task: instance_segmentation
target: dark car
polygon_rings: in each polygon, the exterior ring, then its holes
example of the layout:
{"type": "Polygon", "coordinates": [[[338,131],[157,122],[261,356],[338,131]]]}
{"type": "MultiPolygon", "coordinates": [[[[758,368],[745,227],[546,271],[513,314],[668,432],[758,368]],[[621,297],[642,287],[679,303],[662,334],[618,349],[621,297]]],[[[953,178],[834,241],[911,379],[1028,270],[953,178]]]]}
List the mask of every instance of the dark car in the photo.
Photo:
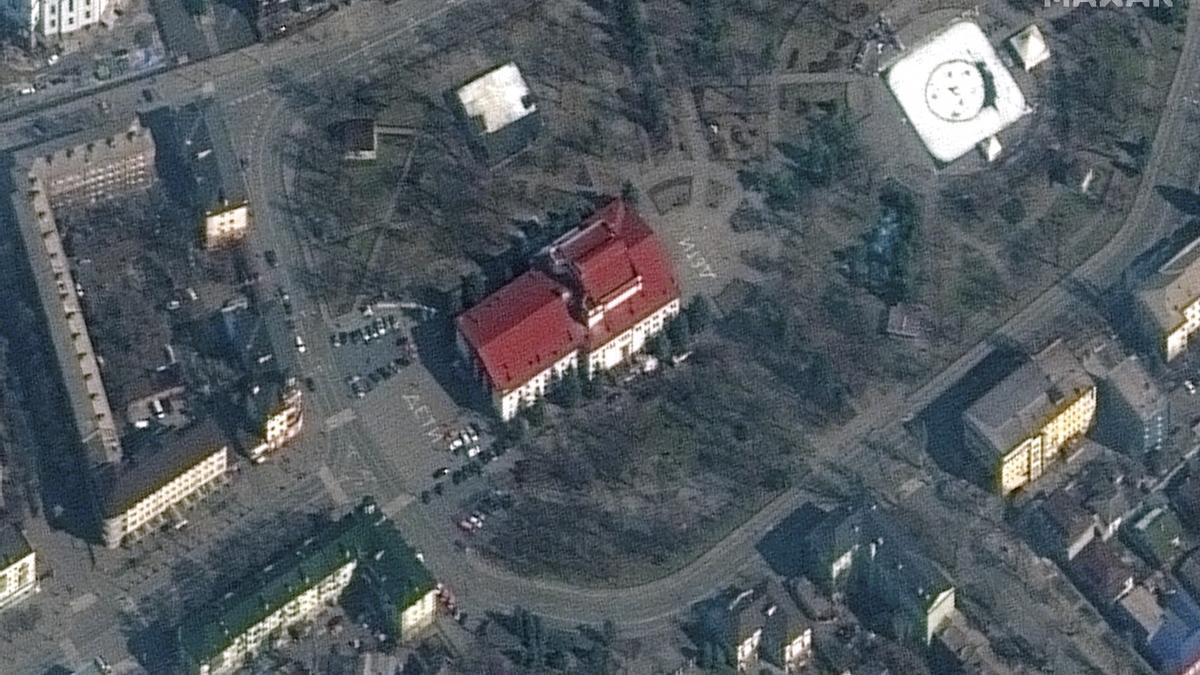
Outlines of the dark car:
{"type": "Polygon", "coordinates": [[[273,250],[266,250],[264,253],[264,257],[267,263],[272,267],[276,267],[278,264],[278,260],[276,254],[273,250]]]}
{"type": "Polygon", "coordinates": [[[311,392],[315,392],[316,386],[314,379],[311,377],[304,377],[304,383],[307,389],[311,392]]]}

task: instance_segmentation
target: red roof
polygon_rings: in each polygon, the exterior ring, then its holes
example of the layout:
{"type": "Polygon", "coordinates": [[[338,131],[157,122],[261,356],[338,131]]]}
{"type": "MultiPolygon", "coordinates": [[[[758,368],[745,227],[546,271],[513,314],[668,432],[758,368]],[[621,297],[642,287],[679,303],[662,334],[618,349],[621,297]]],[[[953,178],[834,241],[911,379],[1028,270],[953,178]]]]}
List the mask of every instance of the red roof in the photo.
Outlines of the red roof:
{"type": "MultiPolygon", "coordinates": [[[[580,286],[585,292],[584,298],[586,306],[593,307],[602,303],[637,283],[637,273],[634,269],[625,242],[609,234],[607,240],[573,261],[575,275],[580,286]]],[[[608,230],[601,228],[607,234],[608,230]]]]}
{"type": "Polygon", "coordinates": [[[540,271],[528,271],[461,315],[457,321],[459,330],[475,353],[495,388],[504,390],[519,386],[578,348],[598,348],[680,296],[668,255],[645,222],[619,199],[587,218],[576,233],[559,242],[553,256],[564,266],[586,307],[594,307],[641,283],[640,291],[607,312],[602,320],[589,331],[581,321],[584,311],[573,317],[569,287],[540,271]]]}
{"type": "Polygon", "coordinates": [[[630,328],[681,295],[669,256],[650,228],[633,208],[618,198],[588,218],[581,226],[579,233],[560,245],[558,252],[578,270],[576,281],[592,307],[622,292],[640,277],[642,290],[605,314],[604,319],[589,331],[588,344],[589,349],[598,347],[630,328]]]}
{"type": "Polygon", "coordinates": [[[570,315],[567,288],[540,271],[531,271],[523,274],[459,316],[457,322],[459,330],[481,362],[495,388],[507,389],[524,383],[580,346],[585,329],[570,315]]]}

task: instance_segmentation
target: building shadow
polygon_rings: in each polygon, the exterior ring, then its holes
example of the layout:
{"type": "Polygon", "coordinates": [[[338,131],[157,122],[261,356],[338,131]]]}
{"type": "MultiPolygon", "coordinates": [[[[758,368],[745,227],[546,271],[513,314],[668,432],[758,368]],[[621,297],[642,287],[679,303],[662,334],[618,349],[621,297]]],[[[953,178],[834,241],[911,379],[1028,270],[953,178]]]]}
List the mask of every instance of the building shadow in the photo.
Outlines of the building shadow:
{"type": "Polygon", "coordinates": [[[786,578],[795,578],[803,575],[804,539],[827,513],[809,501],[796,509],[763,536],[756,545],[756,549],[775,573],[786,578]]]}
{"type": "Polygon", "coordinates": [[[416,324],[411,332],[421,363],[457,406],[477,411],[484,414],[492,414],[491,402],[479,384],[472,380],[456,348],[455,330],[452,318],[440,313],[427,320],[416,324]]]}
{"type": "Polygon", "coordinates": [[[942,470],[985,489],[989,489],[991,480],[988,472],[965,446],[963,416],[969,407],[1027,360],[1024,354],[1010,346],[997,346],[980,362],[925,408],[909,425],[909,431],[924,441],[926,452],[942,470]]]}
{"type": "MultiPolygon", "coordinates": [[[[39,499],[31,498],[28,505],[36,516],[41,511],[50,525],[87,541],[98,541],[89,479],[90,469],[85,451],[76,435],[65,387],[28,257],[16,227],[8,227],[0,235],[0,302],[5,309],[5,320],[0,323],[0,334],[7,346],[8,387],[12,388],[22,403],[21,417],[25,420],[28,457],[37,474],[39,499]]],[[[10,180],[10,162],[0,162],[0,184],[8,195],[15,189],[10,180]]],[[[0,221],[18,223],[10,202],[0,207],[0,221]]]]}

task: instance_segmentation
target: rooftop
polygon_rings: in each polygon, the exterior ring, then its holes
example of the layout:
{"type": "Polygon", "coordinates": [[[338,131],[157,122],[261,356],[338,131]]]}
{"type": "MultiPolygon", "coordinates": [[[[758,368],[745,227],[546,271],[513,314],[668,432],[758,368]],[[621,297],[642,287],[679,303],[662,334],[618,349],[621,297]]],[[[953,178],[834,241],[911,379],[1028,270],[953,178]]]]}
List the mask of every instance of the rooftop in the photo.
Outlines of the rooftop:
{"type": "Polygon", "coordinates": [[[5,569],[32,553],[32,549],[20,529],[14,525],[0,526],[0,569],[5,569]]]}
{"type": "Polygon", "coordinates": [[[211,100],[201,100],[180,108],[174,116],[174,125],[178,137],[177,141],[185,163],[190,171],[192,195],[196,207],[208,215],[248,203],[248,195],[240,166],[219,105],[211,100]]]}
{"type": "Polygon", "coordinates": [[[1055,527],[1066,541],[1071,542],[1076,540],[1085,535],[1087,530],[1095,525],[1093,515],[1083,506],[1075,495],[1063,489],[1059,489],[1052,492],[1042,503],[1040,508],[1048,523],[1055,527]]]}
{"type": "Polygon", "coordinates": [[[555,242],[550,249],[550,274],[539,270],[528,271],[463,313],[458,319],[459,330],[481,359],[492,382],[501,390],[521,384],[577,349],[602,345],[680,296],[668,255],[652,232],[632,207],[617,199],[590,216],[580,226],[555,242]],[[587,327],[583,321],[592,310],[604,312],[587,327]]]}
{"type": "Polygon", "coordinates": [[[1008,40],[1010,46],[1026,71],[1030,71],[1050,58],[1050,52],[1044,36],[1036,24],[1031,24],[1008,40]]]}
{"type": "Polygon", "coordinates": [[[338,127],[338,132],[341,142],[343,151],[349,153],[372,152],[376,151],[376,129],[375,120],[368,118],[357,118],[341,122],[338,127]]]}
{"type": "Polygon", "coordinates": [[[1003,455],[1041,427],[1048,418],[1093,386],[1093,382],[1079,362],[1060,340],[1054,343],[1020,367],[968,408],[964,416],[966,422],[971,425],[988,440],[996,454],[1003,455]]]}
{"type": "Polygon", "coordinates": [[[109,466],[102,480],[103,489],[101,509],[104,517],[110,517],[121,513],[171,480],[226,446],[225,436],[211,416],[180,431],[168,432],[156,430],[131,435],[126,439],[129,458],[119,465],[109,466]]]}
{"type": "Polygon", "coordinates": [[[569,289],[537,270],[523,274],[459,316],[457,324],[462,334],[478,355],[493,385],[501,390],[518,386],[578,349],[585,329],[571,317],[568,301],[569,289]]]}
{"type": "Polygon", "coordinates": [[[1137,295],[1146,311],[1164,333],[1173,331],[1184,322],[1183,310],[1200,297],[1200,239],[1196,239],[1187,245],[1158,269],[1156,273],[1147,278],[1140,286],[1137,295]]]}
{"type": "Polygon", "coordinates": [[[459,88],[456,95],[467,116],[476,121],[484,134],[492,134],[536,111],[529,88],[515,63],[509,62],[483,74],[459,88]]]}
{"type": "Polygon", "coordinates": [[[1118,364],[1108,372],[1106,379],[1139,417],[1144,417],[1159,410],[1165,400],[1155,381],[1143,366],[1138,356],[1130,356],[1118,364]]]}
{"type": "Polygon", "coordinates": [[[594,309],[604,308],[603,319],[591,326],[588,337],[588,348],[597,347],[632,327],[680,295],[670,258],[653,232],[633,207],[617,198],[587,218],[578,229],[563,236],[551,246],[550,257],[555,267],[564,269],[582,303],[581,313],[586,314],[594,309]]]}
{"type": "Polygon", "coordinates": [[[1080,551],[1067,565],[1073,577],[1098,607],[1103,608],[1115,601],[1132,587],[1134,569],[1119,557],[1108,542],[1094,540],[1080,551]]]}
{"type": "Polygon", "coordinates": [[[887,70],[885,77],[888,86],[931,155],[940,162],[949,163],[970,151],[979,143],[993,136],[1030,111],[1024,96],[1011,74],[1000,60],[982,29],[973,22],[959,21],[910,49],[887,70]]]}
{"type": "Polygon", "coordinates": [[[404,541],[392,523],[371,507],[364,505],[341,519],[294,552],[274,562],[257,575],[226,595],[223,600],[198,613],[191,615],[180,628],[179,634],[184,652],[197,662],[204,662],[218,654],[238,636],[298,595],[349,562],[357,561],[359,574],[367,567],[388,602],[405,608],[435,587],[433,578],[404,541]]]}

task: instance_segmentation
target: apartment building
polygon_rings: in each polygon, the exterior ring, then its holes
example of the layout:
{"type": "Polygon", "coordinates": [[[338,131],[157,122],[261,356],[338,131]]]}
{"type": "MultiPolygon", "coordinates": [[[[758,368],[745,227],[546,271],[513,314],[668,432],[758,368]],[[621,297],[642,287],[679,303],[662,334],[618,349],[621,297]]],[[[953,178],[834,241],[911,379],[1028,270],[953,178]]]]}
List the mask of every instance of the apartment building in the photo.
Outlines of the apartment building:
{"type": "Polygon", "coordinates": [[[826,514],[814,526],[803,535],[803,558],[801,565],[809,579],[829,594],[843,590],[848,582],[852,566],[864,536],[862,531],[863,519],[858,511],[844,506],[826,514]]]}
{"type": "Polygon", "coordinates": [[[703,602],[698,606],[700,637],[705,641],[727,652],[738,672],[755,672],[773,666],[772,672],[796,673],[812,659],[812,629],[808,622],[801,618],[785,592],[777,583],[767,580],[741,592],[731,591],[703,602]]]}
{"type": "Polygon", "coordinates": [[[114,11],[119,8],[119,3],[112,0],[4,0],[0,5],[0,12],[7,26],[21,38],[27,40],[30,44],[63,38],[84,29],[88,29],[99,24],[110,24],[114,16],[114,11]]]}
{"type": "Polygon", "coordinates": [[[922,555],[886,512],[873,505],[863,508],[841,508],[808,516],[810,525],[806,533],[798,537],[793,556],[799,559],[801,568],[814,586],[820,586],[828,593],[852,593],[869,599],[889,632],[895,639],[926,647],[955,612],[955,586],[941,569],[922,555]]]}
{"type": "Polygon", "coordinates": [[[1039,478],[1058,457],[1065,446],[1086,434],[1095,418],[1098,388],[1082,366],[1061,341],[1056,341],[1006,378],[967,409],[963,420],[966,446],[990,472],[996,489],[1005,496],[1039,478]]]}
{"type": "Polygon", "coordinates": [[[535,267],[460,315],[457,321],[457,345],[466,362],[491,395],[502,420],[508,420],[543,396],[553,380],[580,368],[588,378],[626,362],[648,344],[680,310],[680,293],[667,252],[633,207],[617,199],[585,220],[580,227],[557,240],[540,256],[535,267]]]}
{"type": "Polygon", "coordinates": [[[1148,453],[1162,450],[1168,439],[1171,421],[1170,402],[1137,356],[1128,356],[1105,368],[1102,364],[1088,364],[1097,379],[1099,401],[1094,438],[1107,446],[1135,457],[1142,457],[1148,453]]]}
{"type": "Polygon", "coordinates": [[[130,450],[138,460],[104,466],[98,473],[102,539],[107,547],[114,548],[139,537],[169,521],[181,526],[187,523],[183,513],[186,508],[222,484],[229,465],[228,447],[220,430],[213,420],[207,419],[178,432],[153,432],[131,437],[130,450]]]}
{"type": "Polygon", "coordinates": [[[14,153],[10,174],[10,200],[46,319],[78,436],[85,448],[91,465],[120,461],[122,453],[118,424],[101,378],[100,365],[82,310],[79,285],[69,264],[70,259],[55,217],[55,206],[71,207],[93,203],[146,187],[153,182],[154,142],[136,120],[52,140],[14,153]]]}
{"type": "Polygon", "coordinates": [[[1139,285],[1135,292],[1137,316],[1149,343],[1165,361],[1172,361],[1187,350],[1192,336],[1200,329],[1200,238],[1186,245],[1139,285]]]}
{"type": "Polygon", "coordinates": [[[36,570],[36,554],[19,529],[14,526],[0,527],[0,609],[16,604],[30,595],[40,590],[36,570]]]}
{"type": "Polygon", "coordinates": [[[931,644],[935,635],[950,619],[954,613],[956,593],[955,588],[946,575],[930,561],[913,553],[893,538],[878,536],[863,546],[865,587],[878,604],[885,609],[890,621],[890,633],[899,640],[926,646],[931,644]]]}
{"type": "Polygon", "coordinates": [[[283,382],[276,379],[268,379],[253,385],[246,397],[245,403],[250,433],[246,451],[252,461],[260,463],[273,453],[279,450],[300,434],[303,427],[303,416],[302,393],[293,381],[283,382]]]}
{"type": "Polygon", "coordinates": [[[29,171],[40,178],[48,194],[50,207],[56,211],[95,204],[150,187],[155,181],[154,165],[156,149],[151,133],[135,119],[127,128],[83,143],[62,148],[33,158],[29,171]]]}
{"type": "Polygon", "coordinates": [[[285,637],[288,628],[313,621],[338,600],[349,585],[360,583],[376,599],[389,624],[382,627],[399,640],[406,640],[429,628],[435,618],[437,591],[431,576],[392,525],[369,500],[292,553],[268,565],[257,577],[227,594],[217,604],[187,619],[178,629],[178,638],[188,671],[202,675],[221,675],[239,670],[271,641],[285,637]]]}
{"type": "Polygon", "coordinates": [[[252,219],[249,199],[240,164],[224,121],[223,112],[217,103],[211,100],[201,100],[183,107],[173,114],[174,137],[182,170],[190,179],[188,186],[196,216],[202,244],[207,249],[217,249],[235,244],[245,238],[252,219]]]}

